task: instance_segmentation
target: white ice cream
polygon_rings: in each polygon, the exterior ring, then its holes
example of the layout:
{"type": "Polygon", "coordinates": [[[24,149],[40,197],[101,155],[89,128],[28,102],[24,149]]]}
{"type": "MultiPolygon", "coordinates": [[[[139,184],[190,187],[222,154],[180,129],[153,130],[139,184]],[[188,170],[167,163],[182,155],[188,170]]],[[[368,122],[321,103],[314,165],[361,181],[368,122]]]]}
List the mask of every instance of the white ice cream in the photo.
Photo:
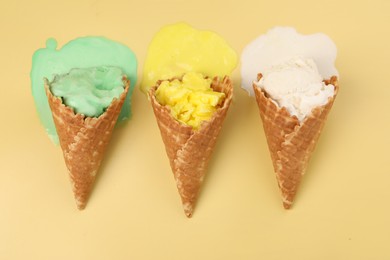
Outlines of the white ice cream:
{"type": "Polygon", "coordinates": [[[296,57],[287,61],[270,67],[262,73],[263,77],[259,81],[254,83],[259,87],[262,88],[279,107],[285,107],[291,115],[295,115],[301,122],[311,113],[312,109],[318,106],[324,105],[328,102],[328,98],[334,96],[334,86],[330,84],[326,86],[313,59],[308,59],[296,57]]]}
{"type": "Polygon", "coordinates": [[[285,62],[295,57],[300,57],[313,59],[318,68],[319,73],[323,79],[328,79],[334,75],[339,76],[334,64],[337,53],[337,48],[331,39],[326,35],[322,33],[318,33],[307,35],[299,34],[294,28],[288,27],[276,27],[261,35],[246,46],[243,51],[241,57],[241,68],[242,86],[250,95],[254,96],[252,83],[256,80],[258,73],[262,73],[273,65],[285,62]]]}

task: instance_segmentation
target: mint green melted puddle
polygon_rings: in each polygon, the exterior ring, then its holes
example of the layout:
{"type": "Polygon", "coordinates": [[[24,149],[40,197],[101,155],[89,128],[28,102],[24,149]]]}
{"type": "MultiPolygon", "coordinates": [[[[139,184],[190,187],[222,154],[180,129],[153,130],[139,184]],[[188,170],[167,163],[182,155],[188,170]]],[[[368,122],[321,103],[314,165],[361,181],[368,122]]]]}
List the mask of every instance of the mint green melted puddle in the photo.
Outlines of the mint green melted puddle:
{"type": "Polygon", "coordinates": [[[52,116],[44,89],[44,83],[43,79],[46,78],[52,83],[55,75],[69,73],[70,70],[76,68],[86,68],[108,66],[116,67],[120,68],[123,72],[130,79],[131,85],[118,119],[119,122],[130,118],[131,114],[131,97],[137,78],[137,61],[134,53],[126,46],[122,44],[103,37],[82,37],[71,41],[64,45],[61,49],[57,50],[57,43],[55,39],[48,39],[46,43],[46,48],[39,49],[33,54],[31,75],[32,93],[39,117],[49,136],[55,143],[58,143],[58,137],[52,117],[52,116]]]}

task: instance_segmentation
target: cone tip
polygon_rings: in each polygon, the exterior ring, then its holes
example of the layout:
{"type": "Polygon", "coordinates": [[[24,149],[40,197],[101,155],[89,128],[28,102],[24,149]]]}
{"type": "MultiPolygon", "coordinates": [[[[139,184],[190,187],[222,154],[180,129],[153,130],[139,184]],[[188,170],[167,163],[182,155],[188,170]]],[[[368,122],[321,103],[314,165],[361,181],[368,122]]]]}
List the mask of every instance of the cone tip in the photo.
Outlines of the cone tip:
{"type": "Polygon", "coordinates": [[[190,218],[191,218],[193,214],[193,210],[194,208],[192,204],[190,203],[183,203],[184,212],[187,217],[190,218]]]}
{"type": "Polygon", "coordinates": [[[290,209],[292,205],[292,202],[287,201],[289,202],[286,201],[282,203],[284,204],[283,205],[284,209],[290,209]]]}
{"type": "Polygon", "coordinates": [[[76,199],[76,204],[79,211],[80,209],[80,211],[85,209],[86,205],[86,202],[82,202],[82,201],[76,199]]]}

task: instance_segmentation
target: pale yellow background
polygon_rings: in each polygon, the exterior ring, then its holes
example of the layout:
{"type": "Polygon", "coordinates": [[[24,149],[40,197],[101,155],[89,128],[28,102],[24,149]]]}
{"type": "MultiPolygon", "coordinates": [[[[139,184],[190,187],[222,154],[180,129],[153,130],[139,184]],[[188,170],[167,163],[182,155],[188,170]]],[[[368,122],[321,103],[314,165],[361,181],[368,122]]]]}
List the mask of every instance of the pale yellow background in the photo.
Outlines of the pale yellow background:
{"type": "Polygon", "coordinates": [[[389,100],[390,96],[389,72],[390,66],[390,0],[341,1],[337,0],[257,1],[209,0],[187,1],[172,0],[106,1],[0,1],[0,58],[1,84],[0,107],[1,114],[0,143],[0,259],[372,259],[390,259],[390,188],[389,152],[390,140],[389,100]],[[234,71],[235,96],[214,154],[193,219],[185,218],[152,110],[145,96],[136,88],[132,99],[134,116],[129,123],[116,129],[87,208],[81,212],[76,209],[61,150],[50,142],[38,120],[30,90],[31,57],[35,50],[44,46],[48,37],[56,37],[60,46],[79,36],[102,35],[121,42],[133,49],[139,60],[140,77],[148,44],[160,27],[178,21],[186,21],[196,28],[214,30],[224,37],[239,54],[247,43],[276,25],[295,26],[300,33],[326,32],[338,46],[337,66],[341,75],[340,90],[292,210],[283,209],[255,100],[240,89],[239,67],[234,71]]]}

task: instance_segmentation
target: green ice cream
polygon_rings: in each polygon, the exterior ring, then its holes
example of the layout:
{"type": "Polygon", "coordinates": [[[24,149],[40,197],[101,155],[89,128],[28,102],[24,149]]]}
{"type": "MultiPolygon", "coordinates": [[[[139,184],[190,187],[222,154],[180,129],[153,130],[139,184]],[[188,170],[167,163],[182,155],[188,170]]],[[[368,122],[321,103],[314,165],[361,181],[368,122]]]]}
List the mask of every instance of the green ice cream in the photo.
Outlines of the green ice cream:
{"type": "Polygon", "coordinates": [[[99,117],[111,103],[114,98],[118,98],[124,90],[124,85],[122,80],[123,74],[120,68],[114,67],[96,67],[98,68],[72,69],[68,74],[56,75],[50,85],[50,89],[53,95],[62,98],[64,104],[73,108],[76,113],[83,114],[89,117],[99,117]]]}
{"type": "Polygon", "coordinates": [[[53,39],[48,39],[46,43],[46,48],[39,49],[33,55],[31,75],[32,91],[35,103],[40,119],[51,139],[58,144],[58,138],[45,92],[44,87],[44,78],[47,78],[49,82],[53,81],[55,75],[61,75],[67,73],[74,68],[88,68],[106,66],[119,67],[130,80],[131,85],[119,116],[118,121],[124,120],[130,117],[131,113],[130,108],[130,100],[137,78],[137,61],[133,52],[126,46],[122,44],[103,37],[81,37],[69,42],[61,48],[57,50],[57,42],[53,39]]]}

